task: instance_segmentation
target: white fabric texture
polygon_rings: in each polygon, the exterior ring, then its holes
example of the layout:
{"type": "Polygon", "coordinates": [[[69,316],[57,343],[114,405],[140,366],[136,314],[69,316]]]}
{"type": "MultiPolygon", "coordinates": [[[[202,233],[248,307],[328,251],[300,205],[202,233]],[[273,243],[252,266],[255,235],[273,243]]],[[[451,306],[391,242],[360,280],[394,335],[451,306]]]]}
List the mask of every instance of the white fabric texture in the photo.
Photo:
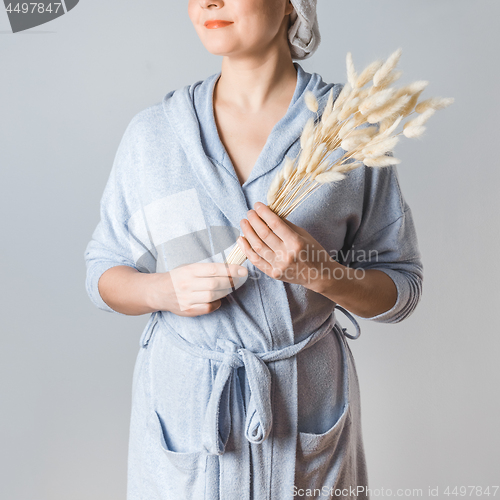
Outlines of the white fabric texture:
{"type": "Polygon", "coordinates": [[[288,37],[291,49],[292,57],[295,60],[302,60],[310,57],[315,52],[319,45],[321,40],[316,11],[317,0],[291,0],[294,10],[291,15],[291,25],[288,32],[288,37]]]}

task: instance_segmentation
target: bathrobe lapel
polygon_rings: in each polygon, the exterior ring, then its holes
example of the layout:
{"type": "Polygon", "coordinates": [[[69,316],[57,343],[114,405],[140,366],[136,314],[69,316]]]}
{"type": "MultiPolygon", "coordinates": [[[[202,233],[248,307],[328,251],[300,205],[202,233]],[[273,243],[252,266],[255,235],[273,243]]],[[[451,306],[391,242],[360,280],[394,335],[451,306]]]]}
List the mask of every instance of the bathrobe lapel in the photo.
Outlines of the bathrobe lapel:
{"type": "Polygon", "coordinates": [[[201,188],[209,194],[215,204],[234,227],[239,228],[239,221],[244,218],[249,209],[237,177],[232,175],[227,169],[215,167],[203,149],[199,125],[192,101],[192,88],[186,87],[173,93],[170,98],[165,97],[163,101],[164,109],[168,119],[187,158],[191,168],[195,173],[201,188]]]}

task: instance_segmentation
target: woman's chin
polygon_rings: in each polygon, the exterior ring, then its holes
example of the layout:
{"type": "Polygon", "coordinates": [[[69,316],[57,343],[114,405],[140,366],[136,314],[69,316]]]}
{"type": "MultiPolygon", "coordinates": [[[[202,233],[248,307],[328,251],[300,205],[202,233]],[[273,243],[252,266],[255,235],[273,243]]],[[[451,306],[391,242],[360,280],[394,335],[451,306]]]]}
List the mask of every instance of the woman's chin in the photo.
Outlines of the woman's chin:
{"type": "MultiPolygon", "coordinates": [[[[206,50],[212,54],[222,56],[235,55],[245,50],[247,44],[243,43],[235,37],[226,35],[222,33],[205,33],[199,37],[206,50]]],[[[211,31],[217,31],[216,29],[211,31]]]]}
{"type": "Polygon", "coordinates": [[[226,44],[221,44],[205,43],[204,45],[207,51],[214,55],[221,56],[226,56],[235,53],[235,48],[226,44]]]}

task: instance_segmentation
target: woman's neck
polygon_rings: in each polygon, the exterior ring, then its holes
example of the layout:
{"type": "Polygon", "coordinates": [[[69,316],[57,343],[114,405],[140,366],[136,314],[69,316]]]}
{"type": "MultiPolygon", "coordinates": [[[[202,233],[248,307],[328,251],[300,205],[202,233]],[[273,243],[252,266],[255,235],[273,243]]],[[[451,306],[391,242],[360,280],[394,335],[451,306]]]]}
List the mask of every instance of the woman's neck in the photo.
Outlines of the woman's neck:
{"type": "Polygon", "coordinates": [[[234,58],[224,57],[222,64],[221,75],[216,85],[214,97],[214,101],[223,103],[239,110],[244,113],[257,113],[267,107],[270,102],[275,104],[282,101],[288,107],[295,91],[297,80],[297,72],[290,55],[288,47],[280,47],[270,53],[244,58],[234,58]]]}

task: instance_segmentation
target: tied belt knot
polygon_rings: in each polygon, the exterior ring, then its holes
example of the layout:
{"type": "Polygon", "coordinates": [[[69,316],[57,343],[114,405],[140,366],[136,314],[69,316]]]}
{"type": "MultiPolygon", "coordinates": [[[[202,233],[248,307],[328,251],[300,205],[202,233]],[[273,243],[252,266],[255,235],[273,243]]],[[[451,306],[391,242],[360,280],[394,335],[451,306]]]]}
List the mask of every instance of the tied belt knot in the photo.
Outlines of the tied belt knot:
{"type": "MultiPolygon", "coordinates": [[[[230,390],[230,383],[234,370],[244,366],[250,390],[250,395],[245,420],[245,438],[252,443],[259,444],[266,440],[271,431],[273,420],[271,402],[271,374],[265,362],[284,360],[291,357],[306,348],[311,346],[332,331],[336,322],[334,311],[321,326],[300,342],[275,350],[257,353],[240,346],[228,339],[217,339],[216,345],[219,350],[212,350],[200,347],[189,342],[178,334],[158,311],[152,315],[151,328],[158,322],[157,313],[162,320],[166,331],[177,346],[195,356],[220,362],[213,384],[205,414],[202,433],[204,446],[209,453],[215,455],[222,455],[225,451],[225,444],[220,433],[220,419],[222,411],[230,412],[229,405],[221,409],[224,390],[230,390]]],[[[336,309],[341,310],[353,323],[357,331],[357,336],[351,336],[346,333],[346,329],[342,327],[342,333],[352,339],[358,338],[360,334],[360,328],[355,319],[344,309],[336,304],[336,309]]],[[[231,415],[227,415],[229,421],[231,415]]]]}

